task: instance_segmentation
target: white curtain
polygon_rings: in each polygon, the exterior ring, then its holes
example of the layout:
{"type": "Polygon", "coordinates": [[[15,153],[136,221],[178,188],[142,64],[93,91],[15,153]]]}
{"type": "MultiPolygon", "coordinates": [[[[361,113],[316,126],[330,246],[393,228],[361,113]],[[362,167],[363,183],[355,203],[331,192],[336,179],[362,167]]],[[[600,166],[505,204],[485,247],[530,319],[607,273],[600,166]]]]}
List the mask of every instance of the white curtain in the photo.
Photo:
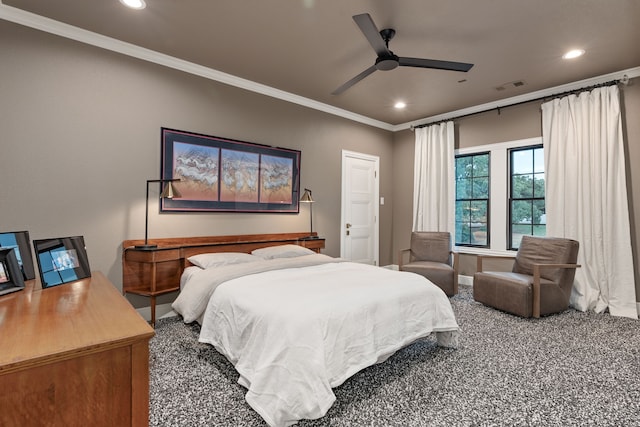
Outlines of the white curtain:
{"type": "Polygon", "coordinates": [[[454,174],[454,126],[453,121],[416,129],[415,134],[415,141],[413,219],[413,231],[445,231],[454,232],[455,179],[454,174]]]}
{"type": "Polygon", "coordinates": [[[618,87],[614,85],[553,100],[542,105],[543,138],[545,159],[547,235],[572,238],[580,242],[578,262],[582,267],[577,269],[570,305],[581,311],[592,310],[602,313],[607,307],[612,315],[637,318],[636,302],[625,169],[625,158],[618,87]]]}

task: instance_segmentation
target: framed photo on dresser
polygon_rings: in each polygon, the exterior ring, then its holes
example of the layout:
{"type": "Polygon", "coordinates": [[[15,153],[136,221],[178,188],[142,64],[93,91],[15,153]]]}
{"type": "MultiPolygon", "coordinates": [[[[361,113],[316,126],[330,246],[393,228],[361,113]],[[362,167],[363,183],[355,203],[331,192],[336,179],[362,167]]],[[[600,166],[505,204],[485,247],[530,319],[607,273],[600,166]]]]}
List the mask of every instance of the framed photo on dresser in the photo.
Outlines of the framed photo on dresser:
{"type": "Polygon", "coordinates": [[[15,252],[13,248],[0,249],[0,295],[4,295],[10,293],[24,289],[25,286],[22,272],[18,263],[15,252]]]}
{"type": "Polygon", "coordinates": [[[43,239],[33,241],[36,259],[43,289],[79,280],[90,277],[91,273],[84,240],[83,236],[66,237],[43,239]]]}

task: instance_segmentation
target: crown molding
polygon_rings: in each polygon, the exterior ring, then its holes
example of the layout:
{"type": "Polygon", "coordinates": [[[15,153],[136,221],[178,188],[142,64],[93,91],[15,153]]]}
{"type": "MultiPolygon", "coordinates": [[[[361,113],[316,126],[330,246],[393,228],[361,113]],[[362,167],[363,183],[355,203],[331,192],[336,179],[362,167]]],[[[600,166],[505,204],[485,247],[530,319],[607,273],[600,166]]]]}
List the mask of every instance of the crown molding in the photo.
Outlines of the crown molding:
{"type": "Polygon", "coordinates": [[[451,119],[457,117],[488,111],[544,97],[551,97],[558,94],[604,83],[614,80],[622,80],[625,76],[630,79],[635,78],[640,76],[640,67],[633,68],[591,78],[545,89],[479,105],[421,119],[393,126],[392,132],[395,132],[408,129],[425,124],[451,119]]]}
{"type": "Polygon", "coordinates": [[[512,97],[396,125],[377,120],[307,98],[248,80],[135,45],[79,28],[13,7],[5,5],[0,1],[0,19],[4,20],[101,48],[215,81],[320,111],[374,127],[393,132],[409,129],[426,123],[435,122],[504,107],[511,105],[603,83],[625,77],[635,78],[640,76],[640,67],[633,68],[512,97]]]}
{"type": "Polygon", "coordinates": [[[260,94],[313,109],[378,128],[389,131],[393,130],[393,125],[326,104],[235,76],[132,44],[86,30],[10,6],[5,5],[0,1],[0,19],[8,21],[45,32],[111,51],[184,72],[260,94]]]}

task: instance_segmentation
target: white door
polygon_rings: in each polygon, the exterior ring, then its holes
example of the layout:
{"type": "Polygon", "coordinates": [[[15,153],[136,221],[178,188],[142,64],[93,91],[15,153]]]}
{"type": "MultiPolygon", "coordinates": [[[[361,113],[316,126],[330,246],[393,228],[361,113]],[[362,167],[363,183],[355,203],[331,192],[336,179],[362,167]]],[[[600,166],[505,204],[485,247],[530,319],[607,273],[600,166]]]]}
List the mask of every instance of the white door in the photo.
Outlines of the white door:
{"type": "Polygon", "coordinates": [[[342,192],[341,257],[352,261],[374,265],[379,265],[379,254],[378,241],[379,227],[378,223],[379,209],[378,201],[379,193],[378,171],[379,167],[379,157],[343,150],[342,155],[342,192]]]}

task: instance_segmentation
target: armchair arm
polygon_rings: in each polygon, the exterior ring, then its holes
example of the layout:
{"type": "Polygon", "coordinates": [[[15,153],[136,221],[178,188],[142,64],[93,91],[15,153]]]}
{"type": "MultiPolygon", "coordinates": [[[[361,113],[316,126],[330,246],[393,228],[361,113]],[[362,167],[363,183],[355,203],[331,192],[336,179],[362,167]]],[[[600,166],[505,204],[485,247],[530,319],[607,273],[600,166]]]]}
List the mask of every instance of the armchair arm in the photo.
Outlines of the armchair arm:
{"type": "Polygon", "coordinates": [[[532,313],[532,317],[536,318],[540,318],[540,270],[547,268],[569,268],[576,269],[582,266],[578,264],[533,264],[533,277],[534,279],[532,287],[532,296],[533,302],[532,313]]]}
{"type": "Polygon", "coordinates": [[[476,272],[481,272],[483,271],[482,266],[484,258],[485,259],[515,259],[515,255],[477,255],[476,257],[477,261],[477,265],[476,272]]]}
{"type": "Polygon", "coordinates": [[[399,251],[398,258],[398,267],[400,270],[403,264],[403,255],[408,252],[410,252],[410,249],[403,249],[399,251]]]}

